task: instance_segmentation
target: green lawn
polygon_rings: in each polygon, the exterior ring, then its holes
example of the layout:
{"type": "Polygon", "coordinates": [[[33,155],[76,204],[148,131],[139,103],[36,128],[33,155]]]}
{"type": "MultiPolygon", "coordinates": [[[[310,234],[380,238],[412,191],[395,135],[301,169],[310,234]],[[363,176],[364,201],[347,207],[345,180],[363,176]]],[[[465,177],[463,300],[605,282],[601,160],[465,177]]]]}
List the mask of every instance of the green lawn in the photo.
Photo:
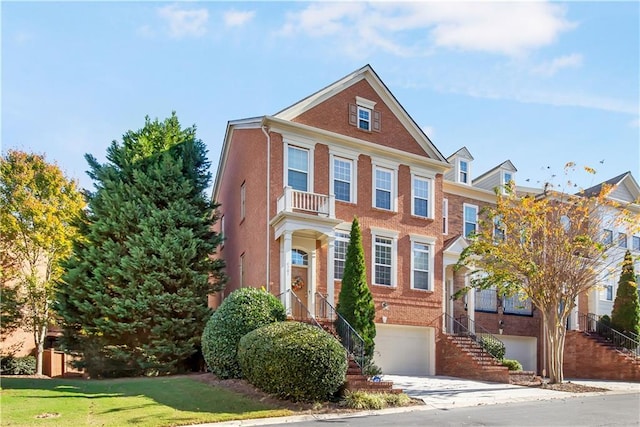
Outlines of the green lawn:
{"type": "Polygon", "coordinates": [[[270,406],[229,391],[184,377],[170,377],[105,380],[8,378],[1,378],[0,404],[0,426],[63,426],[68,427],[91,426],[169,426],[291,415],[291,411],[270,406]]]}

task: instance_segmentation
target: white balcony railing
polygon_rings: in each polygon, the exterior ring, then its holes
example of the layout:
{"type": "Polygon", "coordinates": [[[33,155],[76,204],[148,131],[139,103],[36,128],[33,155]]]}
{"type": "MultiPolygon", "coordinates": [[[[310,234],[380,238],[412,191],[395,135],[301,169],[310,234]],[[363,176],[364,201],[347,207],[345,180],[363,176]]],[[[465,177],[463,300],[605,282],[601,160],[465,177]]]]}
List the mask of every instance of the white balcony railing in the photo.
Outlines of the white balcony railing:
{"type": "Polygon", "coordinates": [[[283,195],[277,200],[278,213],[285,212],[299,212],[331,218],[335,218],[335,197],[332,195],[324,195],[294,190],[289,187],[285,187],[283,195]]]}

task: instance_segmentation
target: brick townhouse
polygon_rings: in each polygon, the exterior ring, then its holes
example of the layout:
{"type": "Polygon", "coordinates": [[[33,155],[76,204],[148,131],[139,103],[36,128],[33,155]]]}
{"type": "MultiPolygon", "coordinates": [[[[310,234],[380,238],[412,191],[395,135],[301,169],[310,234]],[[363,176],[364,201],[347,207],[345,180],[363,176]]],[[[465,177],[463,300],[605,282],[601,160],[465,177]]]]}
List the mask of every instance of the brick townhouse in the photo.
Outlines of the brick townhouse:
{"type": "MultiPolygon", "coordinates": [[[[469,271],[452,269],[467,244],[465,237],[477,227],[482,207],[496,203],[494,189],[515,179],[516,167],[508,160],[473,179],[473,156],[464,146],[446,159],[394,97],[369,64],[275,114],[228,122],[212,197],[220,205],[218,228],[227,238],[218,255],[225,260],[230,280],[225,291],[209,299],[214,308],[232,291],[244,286],[263,287],[275,295],[292,291],[311,313],[323,297],[335,306],[339,294],[350,225],[355,215],[360,219],[369,283],[375,300],[377,333],[375,361],[387,373],[436,375],[438,333],[450,333],[453,322],[460,322],[473,331],[486,331],[499,336],[506,346],[506,357],[519,360],[527,370],[542,372],[543,359],[542,325],[540,315],[526,298],[498,296],[495,290],[471,291],[458,300],[451,297],[469,282],[469,271]]],[[[637,185],[631,176],[623,183],[633,197],[637,197],[637,185]]],[[[538,189],[517,187],[521,194],[538,194],[538,189]]]]}

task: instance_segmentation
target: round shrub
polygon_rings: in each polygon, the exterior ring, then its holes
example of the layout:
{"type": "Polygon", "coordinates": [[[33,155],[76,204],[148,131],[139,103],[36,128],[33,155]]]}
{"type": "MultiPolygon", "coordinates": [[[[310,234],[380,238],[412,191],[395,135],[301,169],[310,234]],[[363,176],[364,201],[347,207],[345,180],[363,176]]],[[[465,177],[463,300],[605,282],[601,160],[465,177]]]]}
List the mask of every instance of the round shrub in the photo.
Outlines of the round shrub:
{"type": "Polygon", "coordinates": [[[503,359],[501,362],[503,366],[507,367],[510,371],[521,371],[524,369],[523,368],[520,362],[514,359],[503,359]]]}
{"type": "Polygon", "coordinates": [[[242,374],[237,359],[237,353],[238,343],[245,334],[264,325],[285,320],[286,314],[283,304],[274,296],[263,290],[252,288],[242,288],[231,293],[211,316],[204,329],[201,342],[203,356],[208,367],[214,374],[223,379],[234,378],[241,378],[242,374]]]}
{"type": "Polygon", "coordinates": [[[329,399],[345,382],[347,367],[347,353],[338,340],[320,328],[298,322],[283,322],[268,325],[250,332],[239,341],[238,358],[245,378],[254,385],[265,392],[295,401],[321,401],[329,399]]]}

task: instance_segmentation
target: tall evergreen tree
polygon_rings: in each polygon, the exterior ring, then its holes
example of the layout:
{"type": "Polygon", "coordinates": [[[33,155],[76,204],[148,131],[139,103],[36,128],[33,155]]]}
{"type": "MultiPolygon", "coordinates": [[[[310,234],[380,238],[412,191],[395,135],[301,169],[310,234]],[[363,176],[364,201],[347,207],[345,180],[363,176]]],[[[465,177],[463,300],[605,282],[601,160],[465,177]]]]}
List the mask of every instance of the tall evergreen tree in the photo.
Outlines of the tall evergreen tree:
{"type": "Polygon", "coordinates": [[[365,342],[365,355],[369,358],[373,356],[374,346],[374,339],[376,335],[375,320],[375,307],[372,295],[367,283],[366,272],[366,266],[361,234],[358,219],[354,217],[350,234],[350,240],[347,250],[341,289],[336,310],[361,336],[365,342]]]}
{"type": "Polygon", "coordinates": [[[618,283],[618,287],[611,317],[611,324],[614,329],[625,332],[631,332],[636,335],[640,335],[640,304],[634,268],[633,258],[630,251],[627,249],[623,262],[621,275],[618,283]]]}
{"type": "Polygon", "coordinates": [[[142,130],[126,132],[121,143],[114,141],[107,150],[107,163],[101,164],[90,154],[85,155],[90,167],[89,175],[94,181],[95,191],[88,195],[89,207],[81,227],[83,239],[77,242],[63,282],[58,288],[56,309],[62,320],[65,346],[82,352],[84,365],[91,376],[115,376],[179,372],[186,368],[186,363],[198,350],[203,329],[211,313],[207,306],[207,295],[221,289],[224,283],[223,262],[210,258],[221,242],[221,236],[211,229],[217,218],[214,213],[215,206],[204,193],[211,179],[204,142],[196,138],[195,127],[183,129],[174,113],[162,122],[147,119],[142,130]]]}

